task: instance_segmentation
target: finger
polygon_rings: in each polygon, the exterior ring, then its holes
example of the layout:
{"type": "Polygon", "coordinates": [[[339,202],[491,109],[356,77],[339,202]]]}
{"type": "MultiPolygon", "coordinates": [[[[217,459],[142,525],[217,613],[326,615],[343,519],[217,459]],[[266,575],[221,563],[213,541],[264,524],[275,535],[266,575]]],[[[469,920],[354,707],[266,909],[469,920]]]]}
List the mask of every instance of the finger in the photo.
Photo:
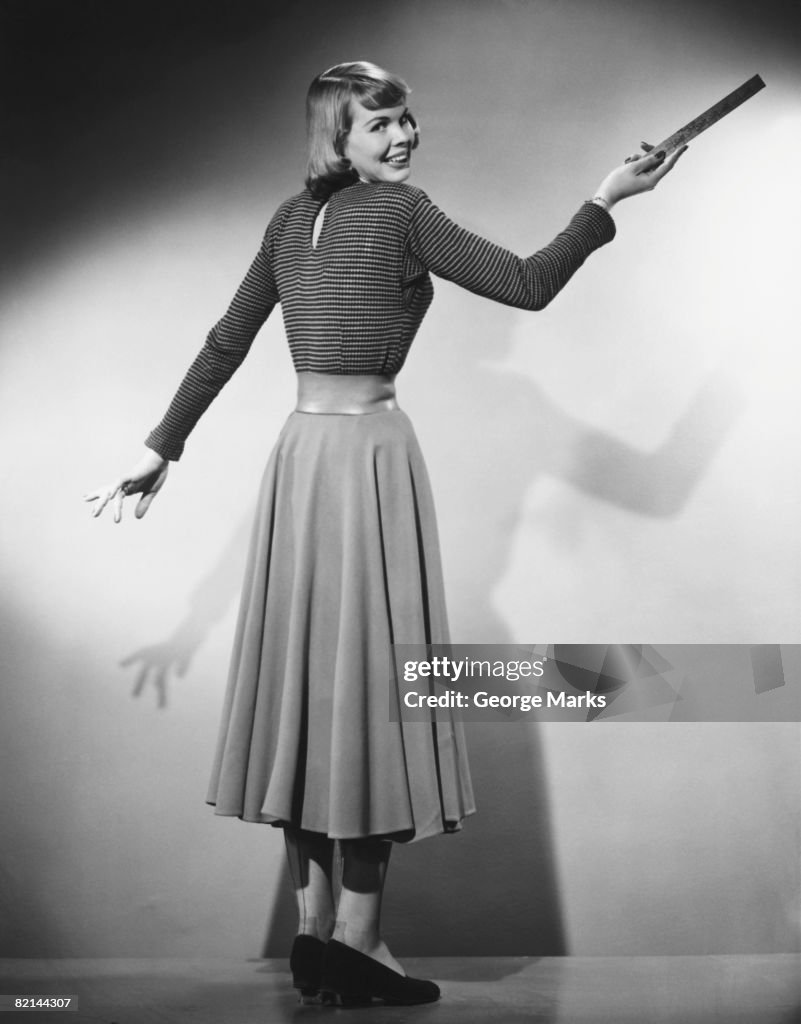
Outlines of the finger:
{"type": "Polygon", "coordinates": [[[121,659],[117,664],[121,667],[126,667],[137,661],[145,659],[145,649],[140,649],[121,659]]]}
{"type": "Polygon", "coordinates": [[[87,498],[87,500],[98,500],[98,504],[92,511],[93,518],[99,516],[108,503],[115,495],[123,483],[123,478],[110,485],[99,489],[87,498]]]}
{"type": "Polygon", "coordinates": [[[120,523],[122,518],[122,510],[125,493],[124,489],[122,486],[116,491],[114,502],[114,519],[115,523],[120,523]]]}
{"type": "Polygon", "coordinates": [[[672,167],[688,149],[689,145],[685,145],[669,156],[665,162],[669,166],[668,169],[672,167]]]}
{"type": "Polygon", "coordinates": [[[101,513],[113,495],[114,490],[110,487],[98,492],[97,496],[98,504],[92,510],[93,517],[98,517],[101,513]]]}
{"type": "Polygon", "coordinates": [[[144,690],[148,679],[148,667],[145,663],[140,669],[131,695],[136,698],[140,697],[144,690]]]}
{"type": "Polygon", "coordinates": [[[654,148],[654,146],[646,142],[642,141],[640,142],[641,147],[646,153],[650,153],[654,148]]]}
{"type": "Polygon", "coordinates": [[[162,709],[167,706],[167,684],[166,671],[162,670],[155,681],[155,684],[158,696],[157,706],[162,709]]]}
{"type": "Polygon", "coordinates": [[[634,153],[625,158],[624,164],[626,164],[640,160],[642,158],[642,154],[638,153],[634,153]]]}
{"type": "Polygon", "coordinates": [[[667,157],[659,168],[655,171],[653,176],[655,181],[659,181],[672,169],[675,164],[689,147],[685,146],[677,150],[667,157]]]}
{"type": "Polygon", "coordinates": [[[140,520],[146,513],[150,506],[157,492],[156,489],[143,495],[137,504],[135,511],[135,517],[140,520]]]}
{"type": "Polygon", "coordinates": [[[638,174],[647,174],[653,171],[660,166],[665,158],[665,150],[650,153],[641,158],[639,167],[636,172],[638,174]]]}

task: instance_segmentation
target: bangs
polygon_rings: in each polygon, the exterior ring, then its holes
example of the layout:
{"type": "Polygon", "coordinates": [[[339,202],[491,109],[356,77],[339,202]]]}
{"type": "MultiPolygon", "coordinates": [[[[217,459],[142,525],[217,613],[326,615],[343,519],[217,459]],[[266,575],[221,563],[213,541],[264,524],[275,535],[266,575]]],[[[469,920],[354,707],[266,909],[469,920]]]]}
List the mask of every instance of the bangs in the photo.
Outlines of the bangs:
{"type": "Polygon", "coordinates": [[[405,104],[409,90],[402,81],[393,76],[384,81],[367,80],[363,83],[354,84],[353,95],[366,109],[374,110],[393,107],[405,104]]]}

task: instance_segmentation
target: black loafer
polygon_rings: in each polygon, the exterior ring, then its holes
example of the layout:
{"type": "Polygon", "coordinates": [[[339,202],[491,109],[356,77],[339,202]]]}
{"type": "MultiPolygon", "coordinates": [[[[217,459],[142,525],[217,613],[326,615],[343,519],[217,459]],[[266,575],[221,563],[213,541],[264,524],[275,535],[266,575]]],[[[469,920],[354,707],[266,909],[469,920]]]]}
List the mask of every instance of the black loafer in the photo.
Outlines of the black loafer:
{"type": "Polygon", "coordinates": [[[320,989],[323,1000],[345,1006],[368,1005],[376,1000],[388,1005],[412,1005],[433,1002],[440,998],[440,990],[435,983],[402,975],[355,949],[335,940],[330,940],[326,946],[320,989]]]}
{"type": "Polygon", "coordinates": [[[300,934],[295,937],[290,956],[290,967],[293,977],[293,986],[300,991],[301,1000],[317,998],[319,994],[321,983],[323,960],[326,948],[326,943],[311,935],[300,934]]]}

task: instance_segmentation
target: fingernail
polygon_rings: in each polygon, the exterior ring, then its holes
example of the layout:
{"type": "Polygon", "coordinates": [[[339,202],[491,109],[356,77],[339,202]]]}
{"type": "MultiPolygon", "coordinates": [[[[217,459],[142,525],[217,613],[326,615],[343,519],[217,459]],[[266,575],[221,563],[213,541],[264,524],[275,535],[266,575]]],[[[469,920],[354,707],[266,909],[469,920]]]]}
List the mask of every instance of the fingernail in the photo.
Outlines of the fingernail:
{"type": "Polygon", "coordinates": [[[662,150],[661,150],[655,154],[657,159],[663,159],[666,155],[666,151],[662,150]]]}

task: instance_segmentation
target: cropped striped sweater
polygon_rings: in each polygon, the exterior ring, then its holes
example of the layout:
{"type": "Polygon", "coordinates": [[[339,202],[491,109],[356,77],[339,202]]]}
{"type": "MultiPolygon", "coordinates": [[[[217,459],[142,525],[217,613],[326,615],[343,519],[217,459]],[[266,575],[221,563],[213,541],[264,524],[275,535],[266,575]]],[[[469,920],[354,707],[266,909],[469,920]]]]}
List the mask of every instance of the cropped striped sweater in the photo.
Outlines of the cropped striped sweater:
{"type": "Polygon", "coordinates": [[[397,374],[434,295],[429,272],[454,282],[479,295],[519,308],[538,310],[547,305],[594,250],[614,238],[614,221],[603,208],[585,202],[564,230],[543,249],[524,259],[454,224],[419,188],[405,184],[357,182],[333,194],[328,201],[316,247],[312,243],[314,224],[325,202],[305,190],[282,203],[269,223],[262,244],[223,318],[213,327],[159,424],[144,442],[163,457],[176,461],[197,421],[245,357],[256,334],[276,304],[280,303],[295,370],[337,374],[397,374]]]}

